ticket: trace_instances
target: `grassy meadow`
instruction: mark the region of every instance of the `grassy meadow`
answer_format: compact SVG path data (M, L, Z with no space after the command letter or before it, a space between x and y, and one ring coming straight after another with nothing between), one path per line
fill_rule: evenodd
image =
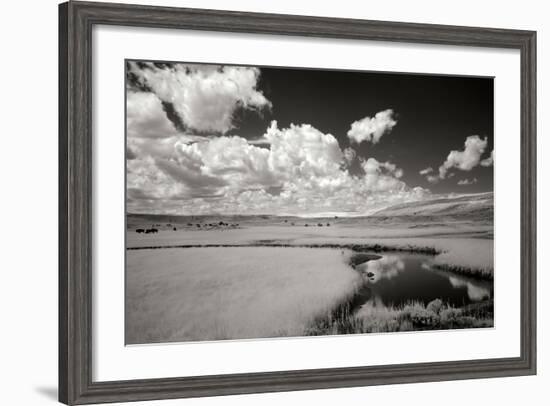
M483 327L491 327L493 322L493 302L486 287L475 285L478 279L492 287L493 275L493 234L492 217L470 219L436 216L398 217L380 216L353 218L308 218L265 216L179 216L127 215L126 250L126 344L360 333ZM453 288L465 291L473 303L455 307L440 297L428 302L411 301L395 305L378 303L375 297L363 298L366 285L392 278L403 270L399 253L420 253L430 258L429 269L446 277ZM150 234L136 230L153 229L158 231ZM360 266L367 261L374 261L367 267Z
M127 344L159 342L209 340L303 335L305 326L310 325L314 320L327 314L340 303L348 301L361 282L361 278L347 263L350 253L346 250L301 248L235 247L231 248L201 248L128 251L127 266L127 289L128 293L126 307L127 323L126 338Z

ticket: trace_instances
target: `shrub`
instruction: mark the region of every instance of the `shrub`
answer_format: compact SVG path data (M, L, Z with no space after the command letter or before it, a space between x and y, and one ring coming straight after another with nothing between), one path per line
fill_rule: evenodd
M422 327L426 327L435 325L439 323L439 318L436 313L424 307L421 303L407 304L403 309L403 316L408 318L414 326Z
M398 331L412 331L414 328L413 323L408 320L404 320L400 322Z
M356 312L348 306L342 311L333 312L322 318L316 320L314 324L307 329L305 335L371 333L460 328L483 327L493 327L493 315L489 310L476 310L471 313L461 308L455 308L438 298L425 305L421 302L413 302L397 307L376 306L369 303Z
M459 309L454 308L450 307L445 307L447 308L442 309L440 313L440 315L441 323L445 325L451 325L456 324L461 317L463 312Z
M435 299L428 303L428 304L426 307L427 310L432 312L436 314L439 314L442 307L443 303L441 299Z

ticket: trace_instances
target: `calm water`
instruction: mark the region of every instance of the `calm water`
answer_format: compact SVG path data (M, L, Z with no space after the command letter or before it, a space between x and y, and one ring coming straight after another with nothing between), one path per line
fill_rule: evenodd
M365 286L360 295L363 302L371 302L387 306L392 305L398 306L411 301L419 301L426 304L435 299L439 298L453 306L458 307L492 298L493 292L493 282L475 279L435 269L431 265L434 256L399 252L381 254L382 258L357 265L356 269L361 273L365 281Z

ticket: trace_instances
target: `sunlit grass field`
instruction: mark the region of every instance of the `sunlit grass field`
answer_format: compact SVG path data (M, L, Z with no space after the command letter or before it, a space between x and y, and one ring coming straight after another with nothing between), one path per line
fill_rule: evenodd
M147 250L127 251L126 343L130 344L163 342L253 338L304 335L307 327L316 319L326 317L339 303L346 302L355 292L361 282L361 278L348 264L350 251L334 249L245 247L237 248L203 248Z
M444 302L435 311L433 306L417 302L391 307L365 303L359 308L353 304L364 284L363 278L353 262L359 252L374 252L384 256L377 264L382 264L399 251L428 255L434 272L440 269L474 278L482 278L491 283L493 276L493 245L492 224L475 222L381 223L365 219L310 219L216 218L182 219L178 224L171 219L152 219L144 223L141 217L127 229L126 307L126 344L280 337L478 327L491 327L493 315L492 302L473 309L455 308ZM136 227L158 227L159 232L154 234L136 233ZM450 278L450 283L458 289L462 286L459 279ZM480 297L474 290L468 285L468 297ZM373 278L381 277L380 269Z

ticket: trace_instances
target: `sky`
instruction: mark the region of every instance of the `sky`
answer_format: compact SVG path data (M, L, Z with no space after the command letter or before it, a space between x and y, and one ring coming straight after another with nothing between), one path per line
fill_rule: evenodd
M493 191L493 78L487 78L309 69L126 61L126 151L127 213L181 214L367 215L394 204L430 199L445 195Z

